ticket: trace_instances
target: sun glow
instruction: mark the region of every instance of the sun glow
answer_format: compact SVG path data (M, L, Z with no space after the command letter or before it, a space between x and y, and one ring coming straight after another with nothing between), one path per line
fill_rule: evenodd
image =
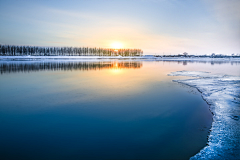
M123 48L123 44L119 42L115 42L111 44L111 47L115 49L118 49Z

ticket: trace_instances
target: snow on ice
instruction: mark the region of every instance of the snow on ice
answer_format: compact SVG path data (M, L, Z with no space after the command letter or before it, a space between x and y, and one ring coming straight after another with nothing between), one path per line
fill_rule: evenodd
M190 158L191 160L200 159L240 159L240 96L240 77L227 75L213 75L208 72L177 71L172 73L168 75L173 76L184 76L195 77L194 79L174 80L176 82L188 85L189 86L197 88L202 94L202 98L210 105L210 110L213 114L213 121L208 140L207 146L202 149L199 153L194 156Z

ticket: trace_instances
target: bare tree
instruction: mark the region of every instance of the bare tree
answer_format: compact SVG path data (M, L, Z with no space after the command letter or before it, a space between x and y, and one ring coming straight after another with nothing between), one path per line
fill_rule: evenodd
M186 56L189 54L186 52L184 52L183 55Z
M21 56L25 55L46 56L77 56L87 56L85 55L92 56L115 56L119 55L124 56L142 56L144 52L140 49L118 49L118 50L111 48L100 48L78 47L53 47L49 47L29 46L19 46L1 45L0 43L0 55L3 56L9 55L10 56Z

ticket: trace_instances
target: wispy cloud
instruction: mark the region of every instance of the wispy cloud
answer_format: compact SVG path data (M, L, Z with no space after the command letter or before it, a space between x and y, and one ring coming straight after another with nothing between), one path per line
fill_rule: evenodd
M238 0L204 0L208 7L210 12L212 12L214 16L219 23L220 23L220 27L224 27L225 31L229 32L235 35L237 35L239 42L240 40L240 8L240 1Z
M156 53L160 52L171 53L180 53L186 51L190 53L209 53L213 52L226 53L236 52L240 50L239 46L240 36L239 30L240 12L239 8L240 4L240 0L198 0L194 1L190 0L183 1L173 0L126 0L122 1L118 0L113 1L97 0L93 3L88 1L78 1L72 2L64 1L60 3L56 2L31 2L27 0L26 2L13 3L2 3L0 14L1 25L0 28L0 41L4 43L18 43L49 45L75 46L108 47L114 41L120 41L125 44L125 47L134 48L141 48L148 53Z

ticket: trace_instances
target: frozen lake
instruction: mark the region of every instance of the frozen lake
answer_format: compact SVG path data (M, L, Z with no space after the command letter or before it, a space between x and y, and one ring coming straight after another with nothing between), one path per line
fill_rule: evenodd
M196 89L171 81L175 79L186 79L186 77L180 77L168 76L169 73L183 70L192 71L206 71L216 74L227 74L240 76L240 62L202 61L176 61L110 60L60 61L47 60L43 61L0 61L0 129L0 158L5 159L129 159L188 159L198 153L207 143L207 138L212 122L212 115L207 104Z

